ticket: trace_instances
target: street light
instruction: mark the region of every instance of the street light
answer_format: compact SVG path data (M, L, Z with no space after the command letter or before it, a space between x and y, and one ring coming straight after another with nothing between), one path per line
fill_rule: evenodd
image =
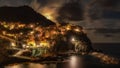
M13 42L11 42L11 46L14 47L17 45Z
M77 41L76 40L75 37L72 37L71 40L73 42Z

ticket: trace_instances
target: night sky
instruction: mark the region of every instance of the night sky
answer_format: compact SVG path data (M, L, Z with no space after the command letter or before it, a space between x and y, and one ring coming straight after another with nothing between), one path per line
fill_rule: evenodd
M88 28L88 35L92 40L94 42L105 42L105 43L107 42L120 43L120 4L119 6L120 0L96 0L99 2L95 2L97 6L98 4L102 9L103 10L102 15L99 16L101 17L96 19L97 14L92 16L95 17L95 19L93 18L92 24L91 22L85 22L85 20L81 20L81 18L78 22L78 20L71 21L71 17L70 19L66 18L65 19L69 20L69 22L76 24L78 24L84 26L87 30ZM43 15L46 13L50 13L50 15L57 19L57 18L61 17L60 14L58 14L59 9L63 6L64 6L65 3L70 3L68 2L73 1L71 0L0 0L0 6L15 6L13 7L27 5L31 7L36 11L39 13L43 13ZM82 15L80 14L79 13L77 9L76 8L74 12L73 10L75 9L70 8L70 12L67 10L61 12L65 12L68 13L68 16L72 17L76 18L74 17L78 17L80 16L75 16L77 15L73 13L78 13L78 15ZM83 9L89 2L89 0L82 0L82 3L83 4L78 7L81 7L83 11L85 9ZM74 1L79 2L77 3L81 3L81 1L79 0L73 0ZM104 29L102 30L104 31L100 31L100 29ZM90 0L91 2L95 0ZM86 13L84 12L86 11L82 12L80 13ZM100 7L96 7L94 8L98 8ZM83 17L87 17L85 16L83 15ZM105 28L106 30L105 32L104 30ZM72 13L74 14L69 14ZM94 2L93 3L94 5Z

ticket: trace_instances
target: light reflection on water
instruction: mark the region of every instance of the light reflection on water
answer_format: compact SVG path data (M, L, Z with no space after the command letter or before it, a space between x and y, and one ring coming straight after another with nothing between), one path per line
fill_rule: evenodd
M51 64L53 63L47 64L42 64L32 63L24 64L20 64L11 66L7 66L4 68L83 68L82 58L81 58L77 56L70 56L69 59L69 61L64 63L65 62L61 63L57 63Z
M83 65L82 58L81 58L77 56L71 56L70 58L69 65L70 67L68 68L83 68Z
M20 64L11 66L7 66L4 68L56 68L56 65L55 64L51 64L47 65L48 64L41 64L33 63L29 63L27 64Z

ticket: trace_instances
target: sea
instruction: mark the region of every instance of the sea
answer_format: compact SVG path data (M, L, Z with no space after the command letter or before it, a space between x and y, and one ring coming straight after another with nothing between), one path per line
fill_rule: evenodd
M94 57L89 56L85 56L71 55L70 57L66 59L62 62L58 63L30 63L32 62L26 63L16 64L12 65L4 66L4 68L120 68L120 64L107 64L103 63L99 60ZM107 55L112 56L112 57L120 59L120 43L94 43L93 46L94 49L98 49L102 50L103 53Z
M93 48L99 49L103 51L104 53L117 58L120 58L120 43L93 43Z

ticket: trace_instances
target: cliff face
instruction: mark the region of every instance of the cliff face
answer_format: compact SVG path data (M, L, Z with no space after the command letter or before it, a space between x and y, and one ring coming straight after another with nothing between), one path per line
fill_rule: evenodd
M64 24L62 23L59 27L57 26L51 21L47 19L43 16L42 15L37 13L32 9L31 8L26 6L21 6L23 7L1 7L0 10L0 40L1 38L0 46L4 46L4 50L3 48L0 48L0 54L3 54L1 55L0 56L0 64L5 63L6 65L6 60L4 57L4 56L8 57L10 63L17 62L19 62L19 60L25 60L27 56L28 61L32 60L31 56L32 57L35 57L36 60L37 56L41 61L42 58L40 57L46 57L60 54L65 52L69 52L71 50L77 53L85 52L86 54L92 50L91 42L87 36L84 32L82 27L80 26L64 23ZM40 24L42 26L47 26L49 27L39 27ZM18 50L14 51L16 50L13 48L18 48ZM16 58L18 61L13 60ZM18 54L20 50L21 54ZM49 26L50 25L55 25L53 26ZM28 49L24 51L24 49ZM4 21L6 22L1 22ZM39 25L38 24L36 23L39 23ZM34 51L35 49L35 53ZM22 62L24 61L20 61ZM23 23L25 24L22 24ZM12 57L9 57L10 56ZM21 58L22 57L24 58Z
M55 50L59 50L59 51L63 50L64 46L62 48L62 45L69 45L65 47L69 49L74 49L73 47L74 45L78 46L81 45L81 41L84 46L82 47L76 47L77 50L88 51L88 53L91 49L92 51L91 42L87 36L82 30L82 27L78 27L77 25L64 24L62 23L60 27L57 27L54 22L51 21L47 19L43 16L42 15L37 13L31 8L27 6L23 6L19 7L0 7L0 21L5 21L6 23L1 22L0 25L1 35L4 35L6 39L6 36L13 39L16 39L15 35L19 36L16 38L23 39L20 41L26 40L30 40L30 39L34 40L34 41L38 40L40 44L41 39L43 41L44 39L49 41L48 39L50 39L50 41L53 41L52 38L57 39L55 40L54 40L56 44L53 45L57 46L53 49L58 48ZM42 26L46 26L53 25L55 26L46 27L42 27L44 28L38 27L40 28L36 27L39 24L35 24L35 27L34 25L34 23L38 23ZM78 38L76 39L78 40L74 40L72 44L70 40L72 36L75 36L75 39ZM18 26L22 24L15 24L16 22L20 22L26 24L21 27ZM30 22L32 25L32 27L29 26ZM32 39L32 37L31 36L35 37L34 38L35 39ZM12 22L14 23L10 24L8 23ZM68 41L66 41L62 38L64 38ZM27 37L29 39L26 39L26 35ZM34 42L35 44L37 43L35 42ZM9 40L8 37L7 39ZM78 48L83 48L81 49ZM38 38L37 36L38 34ZM65 50L67 50L66 48ZM17 27L19 28L16 28ZM37 30L34 30L35 29ZM3 39L3 36L2 37ZM70 44L67 44L68 43Z
M25 24L30 23L34 23L32 22L36 23L34 22L39 22L39 24L43 26L53 25L55 24L51 21L47 19L42 15L36 12L31 8L27 6L15 7L8 7L4 6L6 7L0 7L0 21L12 22L16 22L27 23Z

